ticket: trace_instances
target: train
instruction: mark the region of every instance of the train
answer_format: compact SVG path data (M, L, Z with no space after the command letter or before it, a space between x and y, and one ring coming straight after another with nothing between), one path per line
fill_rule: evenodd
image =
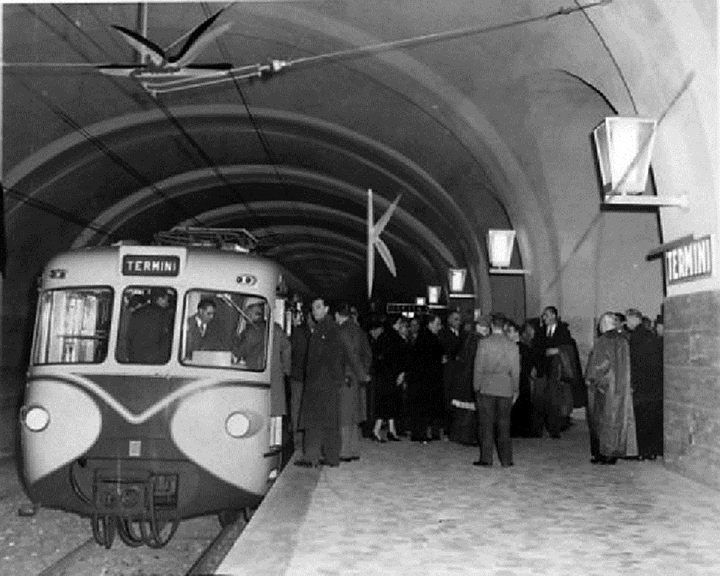
M32 347L23 403L19 413L22 476L29 499L37 505L89 517L96 542L110 549L116 535L128 546L162 547L170 541L181 520L216 513L223 525L258 506L283 466L282 417L271 414L272 318L283 319L282 271L276 263L253 254L243 243L198 241L196 230L183 241L148 244L126 243L75 250L54 256L44 268L40 284ZM197 332L211 308L212 338ZM250 334L252 345L243 348L243 336Z

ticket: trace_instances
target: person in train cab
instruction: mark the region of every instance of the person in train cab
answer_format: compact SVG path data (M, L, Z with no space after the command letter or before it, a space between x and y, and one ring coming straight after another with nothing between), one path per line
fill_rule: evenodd
M575 342L571 335L567 324L560 320L557 308L553 306L546 306L541 316L543 327L538 335L539 345L543 351L542 375L545 379L545 392L544 409L545 425L551 438L560 438L561 434L571 423L571 415L574 404L574 389L579 389L575 393L578 397L577 402L583 405L584 395L581 386L581 371Z
M383 421L387 421L387 431L386 436L388 441L399 441L399 436L396 424L400 415L402 395L402 389L406 384L407 373L409 368L410 346L408 339L408 327L407 320L401 316L394 316L389 322L390 328L384 331L378 343L379 347L379 354L375 372L377 385L376 392L376 418L370 439L381 444L386 441L381 435Z
M615 464L618 458L634 457L638 455L634 414L632 402L630 346L627 338L618 331L616 314L612 312L604 312L597 325L599 334L589 356L585 376L588 393L587 419L590 436L591 462L595 464Z
M214 348L209 344L214 338L214 326L213 322L215 317L217 306L215 300L211 298L201 298L198 304L196 312L186 319L186 336L185 359L192 361L193 352L197 350L209 350Z
M233 354L239 364L250 370L263 370L265 362L267 322L265 316L265 305L263 301L251 297L245 304L244 313L239 322L233 345Z
M443 428L445 433L449 433L451 420L451 403L453 392L460 384L462 369L460 354L465 334L461 329L461 317L460 312L455 310L450 312L447 317L446 325L442 327L438 334L438 338L443 348L443 404L445 415Z
M643 321L645 317L636 309L629 309L626 313L626 322L630 347L631 382L632 388L633 406L635 414L639 458L653 460L663 454L663 394L661 341Z
M300 413L300 426L305 432L303 457L295 461L295 466L316 467L322 463L333 467L339 465L340 447L340 392L345 383L346 366L347 362L345 349L341 340L338 326L329 314L329 305L324 297L315 297L311 303L312 314L316 324L310 337L306 365L306 377Z
M409 377L408 390L412 418L411 425L411 440L419 442L425 442L439 438L436 430L432 430L442 417L442 377L443 373L442 366L443 349L437 336L442 324L441 318L436 314L431 314L427 317L426 325L421 328L411 354L411 364Z
M294 317L294 326L290 337L291 353L290 392L291 414L291 423L295 450L301 452L303 447L303 431L298 427L300 409L305 379L307 352L310 336L314 322L311 313L307 312L303 314L299 314Z
M340 461L348 462L360 459L360 433L359 424L366 420L366 400L365 387L370 378L370 370L372 359L372 353L367 336L360 326L353 318L350 306L346 303L340 303L335 312L335 319L339 327L340 338L343 344L348 362L345 366L345 384L340 391L340 426L341 438Z
M127 331L126 348L129 362L141 364L163 364L169 361L172 339L172 327L174 316L174 309L170 305L170 295L165 288L151 288L150 293L150 303L135 310L130 317Z
M491 335L479 342L475 358L473 383L476 394L476 404L479 423L478 431L480 450L479 460L472 463L477 466L492 466L493 462L494 443L502 466L508 467L513 465L512 441L510 432L512 407L519 395L520 359L517 345L509 340L504 332L505 318L494 313L491 317Z

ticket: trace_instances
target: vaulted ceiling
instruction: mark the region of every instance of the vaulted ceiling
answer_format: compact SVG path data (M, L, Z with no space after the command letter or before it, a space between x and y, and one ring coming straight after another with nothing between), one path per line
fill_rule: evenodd
M411 298L432 283L444 284L448 266L468 266L469 287L484 304L524 300L524 283L490 279L484 240L488 227L515 227L520 244L513 263L535 269L558 267L566 239L556 233L558 184L574 177L572 161L581 161L590 193L565 215L568 227L589 220L595 212L582 213L582 202L596 210L594 160L588 138L590 128L614 109L633 111L634 103L598 25L607 10L638 12L638 6L571 0L446 0L442 2L369 0L232 2L228 3L42 4L3 5L3 161L8 239L8 277L27 287L47 259L59 250L131 238L150 241L154 232L183 224L248 228L260 239L260 251L280 261L311 290L358 299L365 297L366 190L374 191L376 219L399 194L403 197L383 236L397 264L398 278L393 278L378 258L375 291L389 300ZM139 31L172 55L180 49L190 30L222 8L210 30L230 24L194 61L232 63L234 74L162 94L146 90L136 78L102 75L97 65L140 62L138 53L112 25ZM530 275L527 287L538 294L550 280ZM267 70L261 79L240 77L258 71L257 63ZM267 74L273 59L291 65Z

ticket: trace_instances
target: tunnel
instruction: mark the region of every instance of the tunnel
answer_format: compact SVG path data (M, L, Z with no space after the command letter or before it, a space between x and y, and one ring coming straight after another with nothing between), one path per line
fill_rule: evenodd
M35 310L37 278L48 259L60 252L128 240L150 243L157 232L183 226L246 228L258 239L258 252L282 264L300 292L332 295L367 307L366 238L368 190L378 219L398 197L398 205L382 235L396 263L395 277L377 257L372 298L382 302L414 302L431 285L440 285L448 302L448 269L466 268L467 307L480 313L501 312L518 321L539 315L545 305L555 305L575 336L583 360L592 346L597 318L606 310L637 308L650 317L665 316L665 437L667 466L718 487L720 403L719 293L717 275L669 286L657 248L689 235L717 234L717 8L710 2L545 0L516 2L453 0L432 5L422 2L307 2L43 4L2 5L2 150L5 250L2 290L2 453L13 452L15 414L21 400ZM648 116L659 120L647 194L654 197L687 195L687 206L606 206L591 134L606 116ZM114 26L138 32L170 54L178 54L192 29L217 13L213 26L223 28L195 59L197 64L229 63L236 72L177 84L103 73L109 66L133 68L148 61ZM487 255L487 231L511 228L518 235L511 266L524 274L494 274Z

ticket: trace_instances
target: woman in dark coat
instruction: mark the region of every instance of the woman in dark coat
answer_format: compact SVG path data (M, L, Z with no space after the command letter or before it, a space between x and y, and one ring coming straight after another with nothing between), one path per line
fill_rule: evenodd
M410 344L408 338L408 323L403 317L396 317L389 328L379 337L375 374L377 385L376 419L371 436L372 440L379 442L386 442L380 435L383 419L388 422L387 439L393 441L399 441L396 425L396 420L400 417L402 387L405 383L409 362Z
M442 357L444 352L437 335L442 325L440 317L436 315L429 315L427 326L421 329L414 346L408 388L412 416L411 437L412 441L426 441L432 438L431 428L434 422L440 420L443 415Z

